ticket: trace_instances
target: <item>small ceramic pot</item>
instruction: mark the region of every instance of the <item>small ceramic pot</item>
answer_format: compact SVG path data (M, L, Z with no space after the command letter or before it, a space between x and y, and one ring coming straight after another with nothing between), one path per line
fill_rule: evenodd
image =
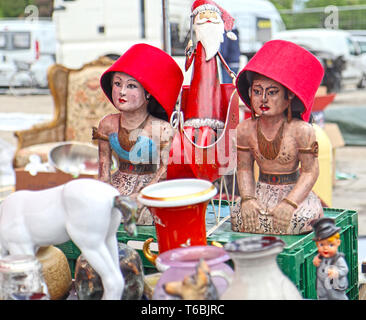
M58 300L65 299L68 297L70 290L72 286L72 280L71 273L67 258L63 252L58 248L54 246L40 247L36 255L36 256L42 266L43 276L47 285L49 293L51 300Z

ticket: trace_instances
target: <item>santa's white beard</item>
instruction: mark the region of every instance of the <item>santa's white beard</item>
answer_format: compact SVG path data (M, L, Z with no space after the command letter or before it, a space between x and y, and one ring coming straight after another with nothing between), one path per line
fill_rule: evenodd
M222 22L218 23L214 23L210 22L212 23L194 24L193 26L196 36L197 41L201 42L205 50L206 54L206 61L210 60L211 58L215 56L219 49L220 45L223 41L224 25Z

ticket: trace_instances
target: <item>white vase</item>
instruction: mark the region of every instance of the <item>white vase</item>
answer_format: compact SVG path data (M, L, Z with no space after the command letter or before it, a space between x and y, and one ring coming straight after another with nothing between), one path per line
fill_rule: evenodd
M238 239L225 245L225 249L228 253L234 263L234 275L230 285L220 298L224 300L298 300L303 298L294 284L283 274L277 263L277 255L283 250L284 242L277 237L269 236L255 236Z

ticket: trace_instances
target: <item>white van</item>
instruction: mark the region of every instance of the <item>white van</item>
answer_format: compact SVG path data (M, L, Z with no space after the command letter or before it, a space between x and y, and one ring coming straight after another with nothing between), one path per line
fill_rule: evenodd
M54 0L54 6L53 19L56 26L56 35L57 43L56 58L57 62L71 68L78 68L102 55L106 55L113 58L120 55L132 45L138 42L143 42L163 48L163 15L162 0L135 0L131 1L119 0ZM276 8L268 0L221 0L215 1L227 11L236 19L235 23L240 33L240 46L242 54L240 61L240 70L247 62L248 58L258 50L264 42L270 40L271 36L277 32L284 29L284 24ZM185 62L184 51L190 36L190 17L193 0L167 0L171 41L171 54L183 71ZM184 84L189 84L191 76L192 67L185 74Z
M361 51L362 54L366 54L366 30L348 30L348 31L351 35L352 39L358 43L360 47Z
M328 51L335 55L336 57L343 56L346 62L346 67L342 74L342 83L345 85L356 85L360 87L362 82L366 76L366 66L361 53L358 43L353 40L349 32L342 30L323 29L319 28L314 28L312 29L299 29L284 31L276 34L272 39L278 39L287 40L312 50Z
M55 34L55 28L53 22L48 20L5 19L0 21L0 87L5 87L9 86L9 82L11 77L17 69L15 61L19 61L31 65L30 67L33 72L39 86L42 87L47 87L47 70L49 66L55 62L56 43Z
M162 0L156 0L143 1L137 0L129 1L123 0L55 0L54 5L53 20L56 26L57 52L56 56L57 62L71 68L79 68L84 64L104 55L116 58L134 44L141 42L163 48L163 31ZM171 33L179 32L178 40L183 43L187 34L188 35L191 0L168 0L169 21L172 28ZM180 51L184 52L185 47L181 46ZM173 56L176 53L172 49Z
M264 0L217 0L216 3L220 5L234 17L235 21L234 26L238 29L239 33L240 50L242 54L246 55L250 58L260 49L265 42L270 40L275 35L279 32L285 30L285 25L278 11L270 1Z

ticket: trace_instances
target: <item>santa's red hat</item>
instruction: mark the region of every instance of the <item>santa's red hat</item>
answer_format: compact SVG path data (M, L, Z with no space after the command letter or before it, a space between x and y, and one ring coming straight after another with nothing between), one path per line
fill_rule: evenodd
M166 112L169 119L173 111L180 92L184 77L180 68L173 58L161 49L147 44L135 44L128 50L109 68L102 74L100 81L101 87L108 98L113 104L112 95L111 75L115 72L123 72L135 78L157 101Z
M233 29L234 23L234 19L228 12L213 1L211 0L196 0L192 5L191 9L192 13L192 16L195 16L200 12L207 10L212 10L217 12L220 14L224 24L225 31L230 31Z
M305 49L291 42L282 40L273 40L265 43L262 47L253 57L238 75L236 85L239 95L245 104L250 108L249 90L252 80L252 72L259 73L280 83L294 93L296 97L292 103L292 110L301 112L301 118L305 121L309 121L315 95L324 75L324 70L321 64L315 56Z

